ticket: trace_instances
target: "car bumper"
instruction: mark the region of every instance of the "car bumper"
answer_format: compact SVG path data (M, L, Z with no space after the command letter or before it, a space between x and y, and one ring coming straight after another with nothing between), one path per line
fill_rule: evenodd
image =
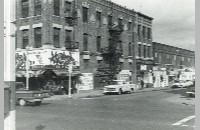
M117 90L104 90L103 93L117 93L119 91Z

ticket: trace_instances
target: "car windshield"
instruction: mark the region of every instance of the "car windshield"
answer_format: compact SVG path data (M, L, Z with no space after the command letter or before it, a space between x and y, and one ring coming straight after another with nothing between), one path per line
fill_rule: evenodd
M109 84L112 85L119 85L123 84L123 81L110 81Z

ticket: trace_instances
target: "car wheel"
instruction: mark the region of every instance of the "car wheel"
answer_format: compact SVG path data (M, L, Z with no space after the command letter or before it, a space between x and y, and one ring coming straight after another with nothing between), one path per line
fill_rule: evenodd
M25 106L27 103L24 99L20 99L19 102L20 107L21 106Z
M134 93L134 88L131 88L130 91L131 94Z
M35 104L36 105L38 106L42 104L40 103L43 101L36 101Z
M121 95L122 94L122 90L121 87L118 91L118 95Z

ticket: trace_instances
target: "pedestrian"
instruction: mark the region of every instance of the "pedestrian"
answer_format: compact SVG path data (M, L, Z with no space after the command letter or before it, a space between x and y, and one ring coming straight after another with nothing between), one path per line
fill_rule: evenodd
M141 87L142 90L144 87L144 81L142 80L140 81Z

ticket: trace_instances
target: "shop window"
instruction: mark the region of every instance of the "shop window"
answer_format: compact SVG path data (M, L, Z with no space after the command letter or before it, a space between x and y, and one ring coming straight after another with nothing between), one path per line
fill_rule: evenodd
M88 34L84 33L83 36L83 51L88 51Z
M29 39L29 30L27 28L26 30L22 30L22 49L26 49L27 45L28 47Z
M37 15L41 15L42 9L42 7L41 0L35 0L34 3L35 8L34 6L35 10L34 15L37 16Z
M60 0L54 0L54 7L53 5L54 9L54 15L59 16L60 16Z
M24 18L25 18L29 16L29 0L21 0L21 11L22 15L21 13L23 19Z
M101 52L101 37L99 35L96 40L97 42L97 52Z
M60 48L60 29L58 28L53 28L53 35L54 47L58 48L59 46Z
M83 10L82 13L83 22L86 23L88 23L88 8L84 7L81 9Z
M42 46L42 35L41 28L34 28L34 34L35 44L35 48L38 48Z
M96 14L96 21L99 28L101 25L101 12L97 11Z

